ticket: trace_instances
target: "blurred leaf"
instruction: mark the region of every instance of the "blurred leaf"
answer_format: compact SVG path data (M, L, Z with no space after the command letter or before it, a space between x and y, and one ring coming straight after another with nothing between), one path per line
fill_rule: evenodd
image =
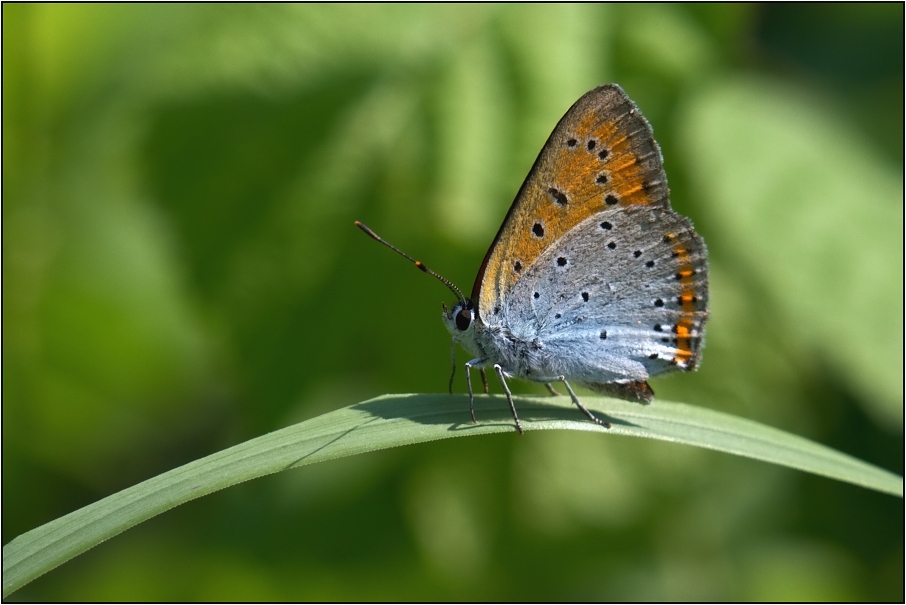
M744 563L745 572L743 579L744 600L768 602L789 600L796 601L822 600L828 602L842 602L858 600L856 587L857 583L854 561L827 545L796 542L788 543L775 543L767 542L758 545L746 555Z
M484 242L492 237L498 221L493 201L500 198L501 175L512 127L513 112L504 89L503 68L497 46L484 35L466 42L463 49L454 55L439 97L440 153L439 161L440 181L438 223L443 224L454 238L470 243Z
M627 12L625 30L622 34L629 53L640 70L648 70L669 81L680 81L686 78L701 76L716 60L712 42L701 28L679 6L653 3L638 6Z
M453 437L515 431L502 396L482 397L475 403L482 424L463 424L467 400L464 396L422 395L388 395L331 412L230 448L155 477L17 537L3 548L4 597L46 572L132 526L180 504L241 482L287 469L374 450ZM902 497L902 477L805 439L751 421L692 406L658 401L649 407L610 399L585 397L585 404L610 420L614 427L609 430L582 419L568 398L516 398L526 431L565 429L660 439L723 451L800 469Z
M738 263L737 269L755 277L770 295L767 304L774 304L787 336L802 339L820 352L852 385L876 420L890 427L901 427L903 415L903 229L903 177L825 107L791 88L764 80L740 79L720 82L699 92L688 101L681 128L691 174L703 197L703 206L714 225L712 237L721 251Z

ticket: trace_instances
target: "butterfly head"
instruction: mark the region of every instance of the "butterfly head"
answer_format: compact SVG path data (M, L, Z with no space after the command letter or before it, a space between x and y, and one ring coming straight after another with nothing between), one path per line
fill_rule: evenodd
M458 302L450 311L444 303L442 303L443 313L443 320L448 330L454 335L458 333L464 333L469 331L475 319L475 309L471 302L467 299Z
M476 309L470 300L465 299L458 302L450 309L442 303L443 311L442 318L445 326L455 341L461 344L472 353L476 352L478 348L475 342L480 322L477 317Z

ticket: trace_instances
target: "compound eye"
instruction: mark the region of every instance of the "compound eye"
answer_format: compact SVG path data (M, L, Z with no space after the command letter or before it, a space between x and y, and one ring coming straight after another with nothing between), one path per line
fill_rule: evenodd
M464 331L468 329L471 323L471 312L467 309L462 309L456 314L455 321L457 327L460 331Z

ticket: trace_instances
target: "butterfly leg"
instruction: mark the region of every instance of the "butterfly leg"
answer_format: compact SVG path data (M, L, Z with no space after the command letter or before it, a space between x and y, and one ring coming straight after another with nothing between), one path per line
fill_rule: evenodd
M560 375L558 378L565 386L569 393L572 400L583 413L591 420L597 424L601 425L608 429L612 427L610 424L601 420L594 415L586 408L582 404L567 381L564 376Z
M502 385L507 398L515 421L516 427L520 434L524 434L524 431L519 420L510 390L505 380L502 368L499 364L495 364L494 368Z
M464 364L468 390L470 405L470 414L473 423L477 423L474 411L474 396L471 381L470 370L472 366L479 366L485 362L485 359L481 358L475 358ZM484 376L484 372L483 368L480 368L483 377Z
M555 396L559 396L560 394L552 385L550 382L544 382L545 386L551 395Z
M484 369L485 368L481 368L480 373L483 385L484 393L487 394L489 393L489 389L487 379L486 373Z
M455 340L451 340L451 357L452 367L448 390L451 395L453 394L453 383L455 375L456 366L455 353L455 347L456 343Z

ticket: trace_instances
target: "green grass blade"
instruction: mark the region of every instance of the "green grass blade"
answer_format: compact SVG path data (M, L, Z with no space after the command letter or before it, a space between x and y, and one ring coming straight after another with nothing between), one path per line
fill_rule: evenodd
M462 396L432 395L388 395L341 409L265 435L185 465L124 490L17 537L3 548L3 593L5 597L32 580L103 541L170 508L237 483L290 468L380 449L459 436L511 432L518 438L503 396L479 397L475 408L481 424L468 423L468 399ZM783 465L903 497L902 477L811 441L755 422L695 406L658 401L648 407L607 398L583 397L583 403L613 423L609 431L586 420L566 397L515 397L525 431L557 429L580 430L658 439L703 447Z

